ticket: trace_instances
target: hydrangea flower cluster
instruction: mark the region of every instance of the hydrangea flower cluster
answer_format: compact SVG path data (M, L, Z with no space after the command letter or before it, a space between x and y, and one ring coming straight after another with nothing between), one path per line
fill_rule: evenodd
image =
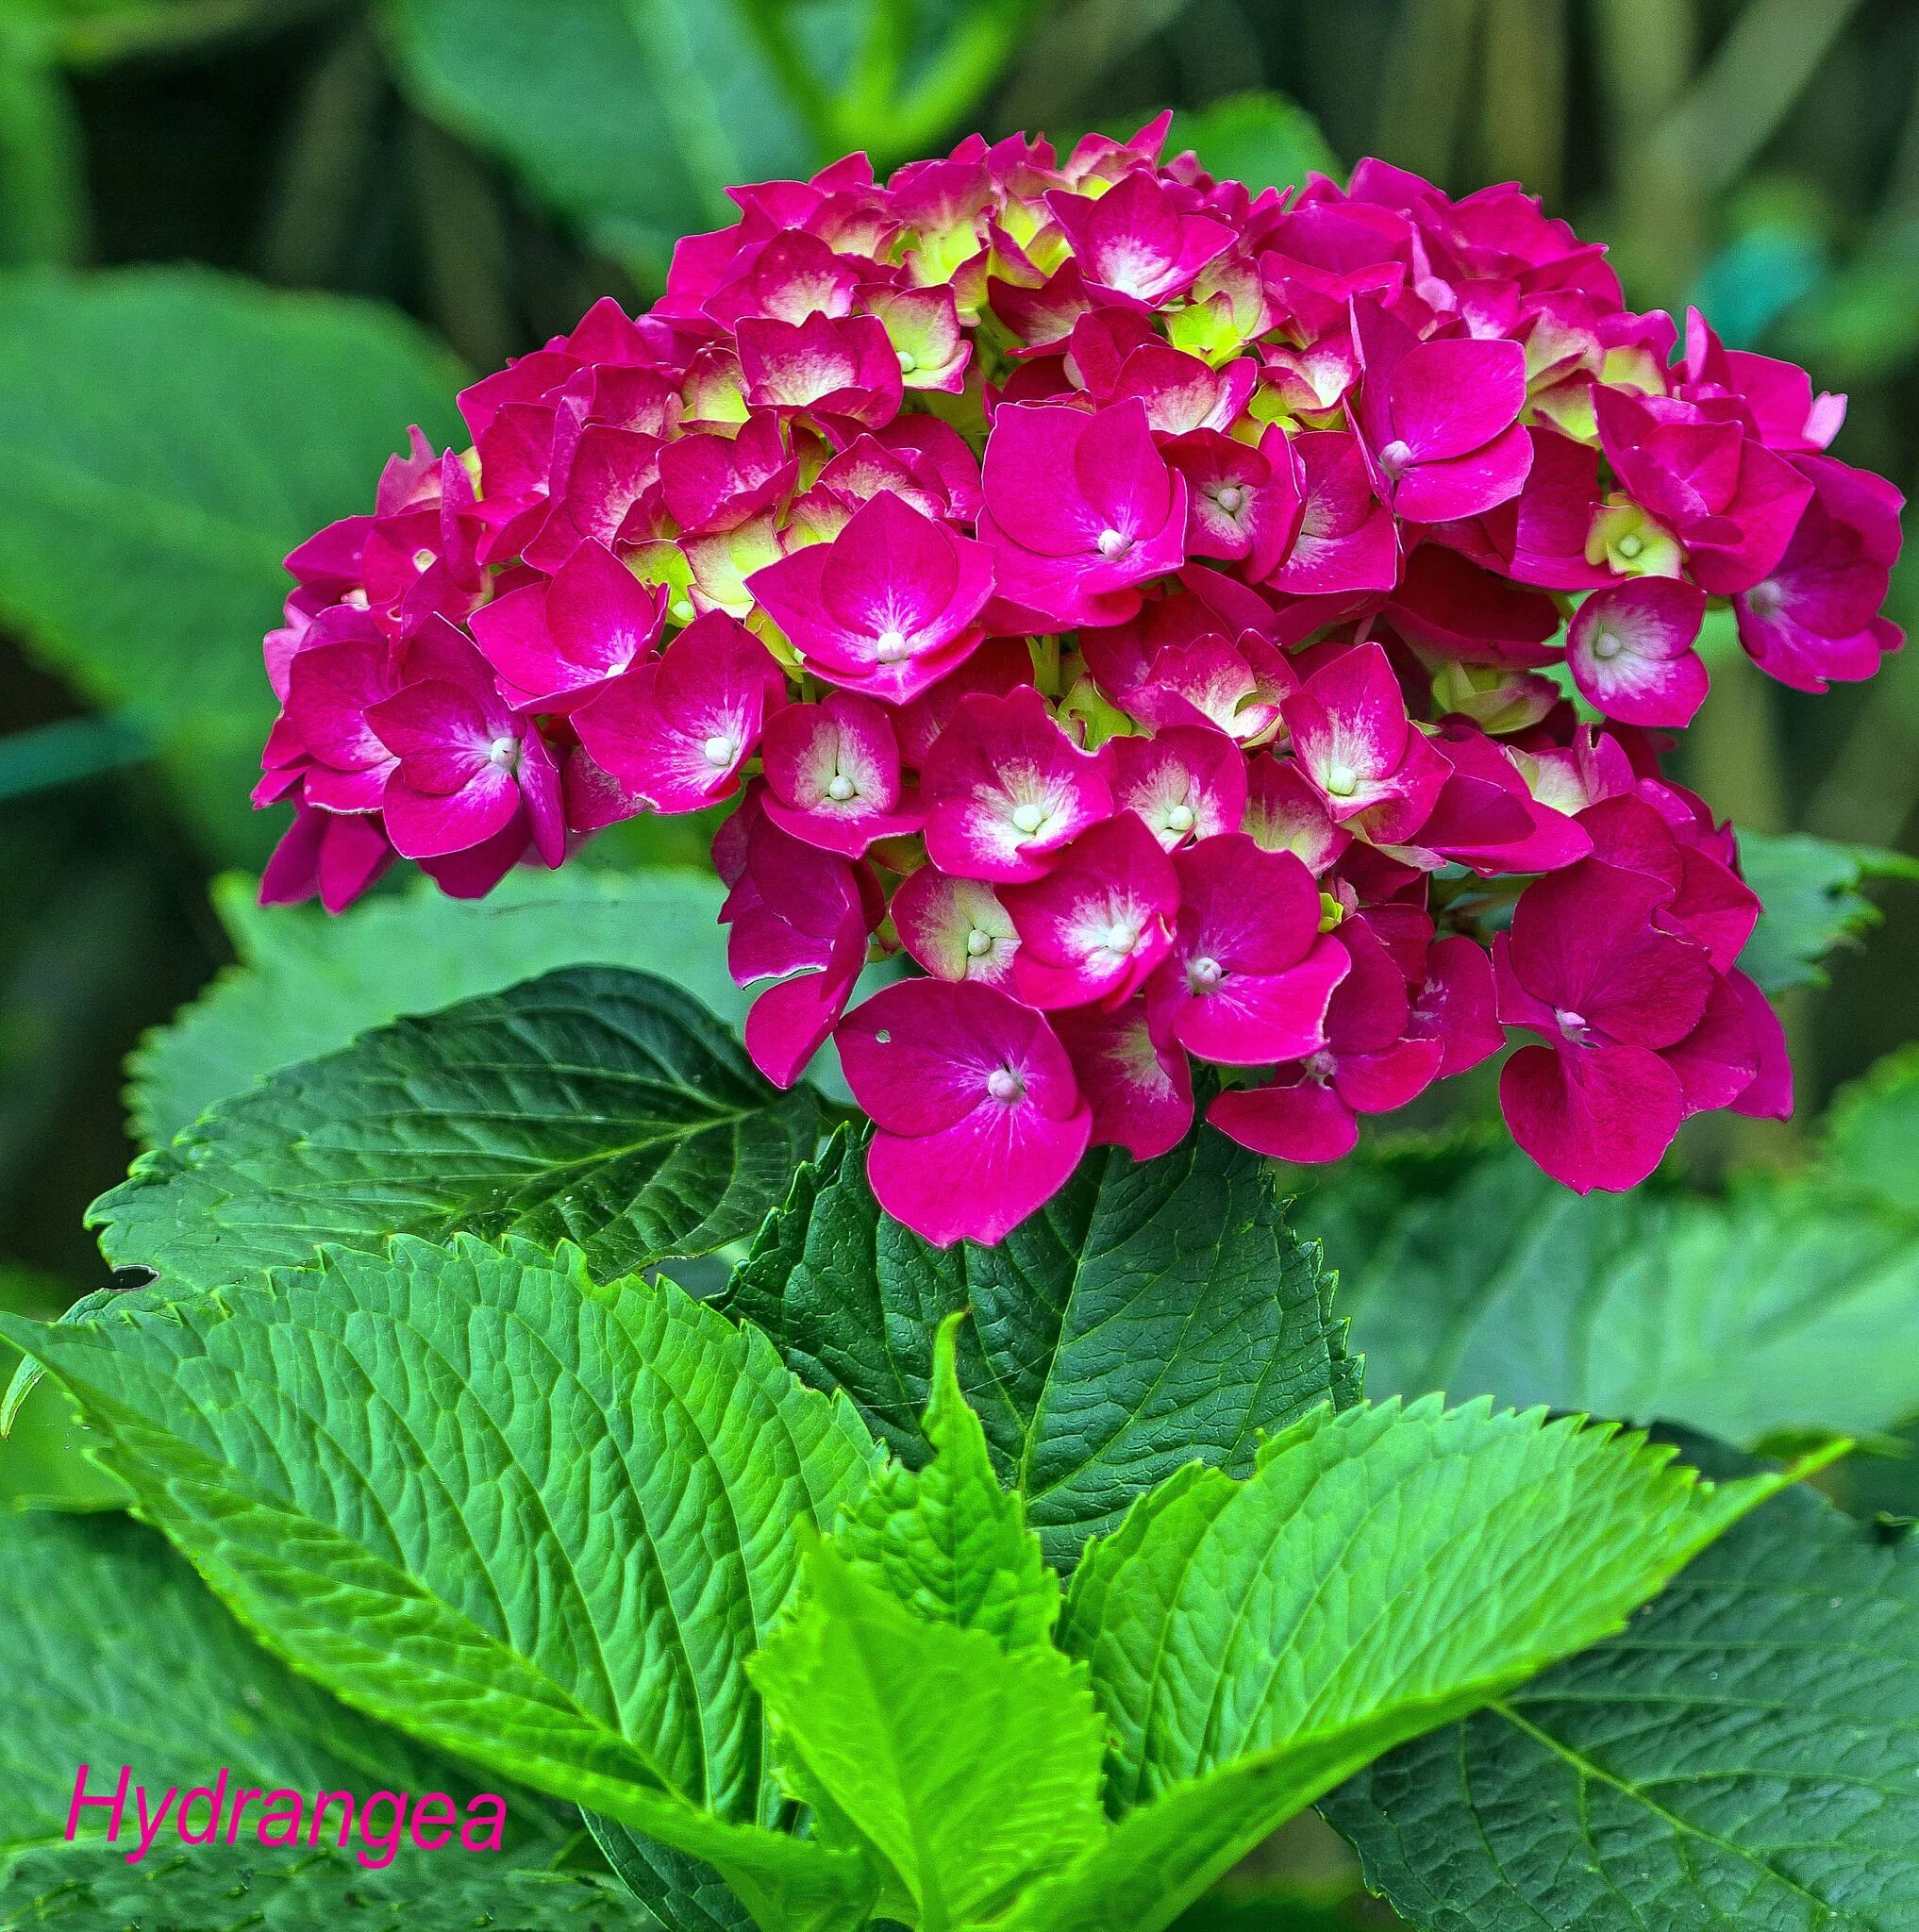
M480 894L524 859L557 867L580 838L631 814L737 803L715 839L735 976L766 981L745 1033L757 1064L790 1084L830 1035L875 1129L869 1173L884 1206L934 1241L994 1240L1057 1191L1093 1141L1152 1157L1188 1130L1199 1061L1207 1119L1260 1153L1310 1163L1347 1153L1358 1127L1513 1043L1499 1087L1510 1131L1545 1170L1577 1190L1638 1183L1694 1111L1786 1112L1792 1090L1776 1017L1736 963L1758 912L1727 826L1660 767L1709 685L1696 644L1708 608L1730 606L1744 650L1769 675L1805 691L1869 675L1900 636L1878 613L1898 543L1898 492L1823 454L1844 414L1797 367L1725 348L1701 318L1629 312L1605 258L1512 185L1454 199L1379 161L1284 193L1210 178L1189 153L1160 166L1163 120L1126 143L978 140L876 183L864 158L735 192L739 222L679 245L663 299L637 320L612 303L460 397L472 449L395 458L370 514L333 525L289 558L298 584L266 654L281 707L257 800L296 806L264 895L345 905L399 854L458 894ZM847 1012L861 969L889 957L909 973Z

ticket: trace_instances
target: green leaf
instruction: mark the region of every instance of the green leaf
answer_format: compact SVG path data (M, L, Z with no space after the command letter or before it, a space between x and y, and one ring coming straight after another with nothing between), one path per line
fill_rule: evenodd
M124 1505L125 1491L85 1454L91 1440L72 1401L58 1388L47 1386L26 1400L39 1373L9 1344L0 1340L0 1512L28 1503L68 1509L111 1508ZM36 1320L52 1320L59 1315L71 1292L56 1280L0 1262L0 1309Z
M658 1932L659 1921L609 1880L580 1873L500 1868L498 1860L451 1852L375 1870L361 1866L357 1849L290 1847L278 1850L185 1847L164 1838L140 1865L128 1866L121 1854L92 1854L82 1873L70 1851L25 1854L0 1886L0 1922L11 1932L50 1925L75 1932Z
M89 1765L89 1794L111 1794L123 1763L152 1791L209 1783L224 1766L241 1782L302 1790L391 1788L422 1794L436 1788L464 1799L485 1787L445 1760L347 1708L258 1648L161 1538L114 1511L84 1516L29 1511L0 1516L0 1696L8 1716L0 1731L0 1860L39 1846L94 1862L107 1814L92 1807L82 1812L77 1845L63 1842L77 1765ZM556 1843L564 1829L559 1808L516 1790L507 1795L517 1845ZM130 1794L121 1827L124 1852L135 1811Z
M1777 1485L1775 1477L1714 1488L1671 1463L1672 1451L1571 1420L1494 1412L1483 1402L1449 1413L1433 1402L1314 1412L1269 1442L1246 1481L1194 1466L1141 1501L1117 1535L1091 1549L1073 1581L1060 1641L1087 1663L1113 1734L1106 1802L1120 1821L1107 1842L1029 1894L1005 1922L1007 1932L1092 1932L1116 1922L1157 1932L1284 1819L1393 1743L1487 1703L1549 1662L1609 1635L1692 1556Z
M262 1641L353 1705L431 1743L612 1816L715 1866L768 1928L829 1924L866 1882L858 1861L764 1828L783 1819L759 1712L742 1668L792 1587L798 1525L828 1522L863 1486L875 1448L851 1406L802 1389L765 1341L661 1282L594 1283L579 1252L460 1239L445 1249L402 1237L379 1256L330 1250L316 1268L150 1308L132 1296L88 1322L42 1327L0 1317L0 1331L40 1356L87 1407L144 1515L160 1525Z
M1823 961L1835 948L1854 941L1881 921L1883 914L1861 891L1867 879L1919 880L1919 860L1870 846L1837 843L1800 834L1769 835L1742 830L1738 839L1742 873L1763 905L1760 922L1740 958L1739 965L1769 993L1830 983Z
M923 1424L932 1458L916 1472L890 1459L877 1470L867 1491L843 1518L833 1540L836 1553L861 1580L883 1588L920 1619L985 1631L1010 1651L1047 1644L1061 1604L1058 1575L1043 1565L1039 1540L1027 1530L1020 1496L999 1486L980 1424L960 1391L956 1341L960 1316L942 1323L936 1341L932 1394Z
M1039 1873L1098 1842L1104 1833L1098 1793L1105 1733L1081 1670L1044 1642L1009 1651L989 1629L917 1618L872 1574L846 1562L831 1541L809 1551L805 1567L805 1601L797 1617L773 1635L749 1665L782 1749L797 1769L795 1794L825 1795L841 1830L849 1825L883 1857L922 1932L941 1932L996 1912Z
M104 1841L109 1815L95 1806L81 1810L75 1840L64 1840L78 1766L87 1765L87 1795L111 1796L124 1765L157 1807L168 1788L207 1790L193 1815L200 1823L217 1788L227 1819L244 1789L294 1790L308 1806L319 1790L396 1791L417 1801L441 1790L460 1809L478 1790L492 1789L506 1801L506 1858L543 1865L557 1854L568 1830L563 1809L497 1778L479 1784L472 1774L345 1707L256 1647L161 1538L115 1513L83 1518L33 1513L0 1517L0 1924L67 1924L87 1932L127 1922L306 1932L343 1912L351 1924L427 1932L475 1924L491 1892L516 1900L528 1928L573 1923L591 1909L605 1926L639 1929L648 1923L599 1886L521 1872L487 1871L483 1885L461 1868L473 1860L432 1857L405 1845L389 1867L368 1869L379 1851L357 1836L348 1848L265 1847L256 1841L263 1797L243 1817L233 1848L182 1845L171 1814L152 1851L130 1866L125 1854L138 1846L137 1803L130 1788L113 1845Z
M1840 1091L1827 1115L1820 1178L1836 1194L1856 1193L1906 1214L1919 1216L1919 1044L1910 1044L1879 1060L1867 1074Z
M729 183L806 175L825 158L802 112L752 26L758 10L741 0L576 0L559 8L543 0L387 0L389 41L407 89L424 110L510 161L548 203L581 225L592 242L658 283L679 235L724 225L738 217L723 192Z
M420 879L404 894L374 898L332 919L311 907L260 908L252 878L232 874L214 882L212 903L240 959L168 1024L148 1034L129 1063L133 1131L146 1146L171 1140L219 1100L242 1092L266 1074L345 1045L362 1031L405 1014L429 1011L563 965L592 963L642 967L680 985L732 1025L742 1022L747 1002L726 971L724 929L716 924L725 888L708 874L683 870L608 874L571 865L559 874L516 869L484 901L455 900Z
M280 558L324 523L369 508L379 467L415 420L438 437L459 433L451 405L459 372L439 347L392 312L330 296L277 293L204 271L129 269L82 278L40 272L0 278L0 620L94 703L120 713L152 742L211 849L232 858L259 854L275 827L245 803L275 704L260 665L260 642L290 587Z
M1637 1422L1665 1420L1750 1447L1781 1431L1875 1433L1919 1412L1919 1233L1911 1217L1877 1200L1850 1198L1843 1164L1831 1160L1796 1180L1754 1174L1722 1199L1648 1187L1624 1195L1572 1195L1510 1148L1481 1155L1412 1151L1353 1162L1298 1200L1293 1212L1341 1263L1340 1300L1364 1347L1368 1386L1376 1394L1490 1393L1504 1403L1585 1410ZM1919 1153L1919 1141L1848 1135L1844 1157L1862 1139L1890 1171Z
M1311 115L1285 95L1267 91L1248 91L1214 101L1201 111L1176 115L1169 149L1192 148L1210 174L1244 182L1256 192L1267 187L1302 186L1312 171L1337 178L1342 173L1339 161Z
M805 1085L781 1095L759 1078L730 1034L682 991L646 974L576 967L371 1032L342 1052L275 1074L251 1091L225 1101L169 1146L151 1151L89 1213L110 1263L154 1269L171 1292L242 1279L265 1268L305 1262L324 1241L365 1245L392 1231L442 1238L458 1231L577 1241L601 1277L716 1249L755 1230L818 1139L819 1100Z
M1370 1884L1427 1932L1534 1932L1545 1925L1598 1932L1738 1926L1744 1932L1893 1932L1919 1922L1919 1544L1888 1543L1807 1492L1784 1497L1727 1535L1613 1641L1552 1670L1468 1721L1403 1747L1335 1794L1327 1814L1358 1846Z
M753 1921L733 1892L711 1868L605 1816L589 1810L582 1813L596 1843L626 1889L647 1906L667 1932L753 1932Z
M800 1179L735 1276L730 1306L773 1334L797 1373L819 1386L845 1389L897 1456L912 1464L927 1453L919 1420L928 1394L932 1333L943 1317L966 1310L958 1346L961 1389L978 1411L1000 1474L1020 1490L1051 1562L1068 1565L1089 1536L1116 1524L1134 1496L1194 1457L1239 1473L1250 1468L1260 1432L1280 1426L1318 1401L1352 1401L1358 1383L1315 1253L1289 1234L1266 1163L1206 1129L1168 1155L1141 1164L1117 1149L1095 1152L1061 1193L995 1247L936 1249L881 1212L865 1181L861 1145L843 1135Z

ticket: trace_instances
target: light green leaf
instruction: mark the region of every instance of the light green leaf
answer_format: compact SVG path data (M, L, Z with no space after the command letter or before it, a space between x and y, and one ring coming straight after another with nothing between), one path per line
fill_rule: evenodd
M1879 1432L1919 1412L1919 1222L1878 1200L1855 1198L1844 1164L1863 1154L1892 1172L1919 1154L1919 1138L1891 1141L1877 1128L1845 1136L1842 1157L1797 1179L1748 1176L1725 1200L1648 1187L1625 1195L1572 1195L1511 1148L1477 1156L1413 1151L1358 1162L1314 1185L1292 1211L1341 1263L1340 1300L1364 1347L1368 1386L1377 1394L1491 1393L1502 1402L1586 1410L1637 1422L1666 1420L1749 1447L1783 1431Z
M1008 1651L989 1629L917 1618L880 1582L845 1562L830 1541L809 1552L801 1613L771 1637L748 1667L775 1725L783 1758L793 1762L795 1792L828 1800L838 1831L849 1825L885 1859L922 1932L943 1932L993 1913L1037 1875L1099 1840L1104 1831L1097 1795L1105 1732L1080 1670L1046 1643Z
M764 1340L660 1282L594 1283L579 1252L460 1239L445 1249L403 1237L380 1256L330 1250L318 1268L148 1308L132 1297L88 1322L42 1327L0 1317L0 1332L38 1354L84 1403L140 1502L261 1641L355 1706L429 1742L620 1820L716 1867L768 1928L830 1924L866 1882L858 1861L760 1826L783 1821L759 1711L742 1668L791 1589L799 1524L827 1523L863 1486L875 1448L850 1406L802 1389Z
M361 1032L407 1013L426 1012L566 964L638 966L682 986L731 1025L743 1022L747 1001L726 971L725 931L716 923L725 890L710 874L680 870L602 874L572 864L559 874L516 869L484 901L455 900L420 879L406 893L369 899L335 919L309 907L259 908L253 879L236 874L214 882L213 906L240 958L168 1024L148 1034L129 1062L129 1106L136 1134L145 1146L171 1140L218 1101L245 1091L266 1074L345 1045Z
M1242 1482L1195 1466L1142 1501L1116 1536L1093 1546L1074 1578L1060 1641L1087 1663L1113 1733L1106 1802L1120 1820L1109 1841L1031 1892L1005 1923L1009 1932L1093 1932L1121 1919L1138 1932L1157 1932L1284 1819L1392 1744L1488 1702L1554 1659L1609 1636L1681 1565L1777 1484L1772 1477L1714 1489L1671 1462L1673 1453L1577 1421L1494 1412L1483 1402L1449 1413L1434 1402L1312 1413L1267 1444L1255 1475Z
M1204 1128L1164 1158L1140 1164L1119 1150L1095 1151L1066 1189L997 1246L936 1249L881 1212L865 1180L861 1144L842 1136L800 1179L735 1276L730 1306L769 1331L803 1378L850 1393L902 1460L919 1462L926 1453L919 1419L927 1399L932 1334L943 1316L966 1310L958 1347L961 1388L979 1414L1001 1477L1018 1486L1051 1562L1067 1565L1090 1535L1116 1524L1134 1496L1195 1457L1240 1473L1250 1468L1260 1431L1278 1427L1316 1402L1354 1400L1358 1380L1316 1253L1289 1234L1266 1163Z
M322 1242L370 1244L391 1231L442 1238L457 1231L577 1241L601 1277L721 1247L756 1229L818 1137L818 1097L805 1085L780 1095L758 1075L730 1034L682 991L651 975L605 968L574 968L369 1033L342 1051L284 1071L223 1103L169 1146L151 1151L90 1212L109 1262L156 1269L169 1292L239 1280L271 1266L304 1263Z
M0 1512L28 1503L68 1509L119 1507L125 1503L125 1491L85 1454L91 1440L71 1399L56 1387L44 1386L26 1399L38 1374L9 1343L0 1340ZM55 1320L65 1307L71 1292L55 1279L0 1262L0 1309L36 1320Z
M1408 1744L1333 1795L1327 1813L1359 1848L1370 1884L1427 1932L1898 1932L1919 1922L1919 1544L1886 1541L1807 1492L1784 1497L1727 1534L1613 1641L1557 1667L1466 1722Z
M576 0L558 8L545 0L387 0L388 39L407 88L423 109L509 160L549 204L580 224L594 242L658 283L679 235L726 225L739 215L723 192L727 184L807 175L823 160L812 131L753 27L757 9L738 0L693 7L685 0Z
M1742 830L1738 841L1742 873L1763 906L1760 921L1738 964L1769 993L1830 983L1824 962L1832 950L1860 939L1884 916L1861 890L1868 879L1919 880L1919 860L1871 846L1837 843L1801 834L1769 835Z
M865 1493L843 1518L833 1541L836 1552L862 1581L883 1587L918 1618L987 1632L1010 1651L1047 1644L1061 1605L1058 1575L1043 1565L1039 1540L1027 1530L1020 1495L1001 1490L978 1420L963 1400L957 1375L956 1341L960 1316L943 1322L936 1340L932 1393L923 1424L932 1458L915 1472L891 1460L879 1467Z
M1314 120L1305 109L1282 94L1267 91L1249 91L1216 100L1198 112L1177 114L1175 120L1168 149L1193 148L1204 167L1216 177L1241 180L1256 192L1267 187L1301 187L1312 171L1337 178L1342 174L1339 161Z
M252 815L245 801L275 705L260 664L260 642L290 587L280 558L324 523L369 508L380 466L417 420L438 438L458 434L456 365L426 337L393 312L331 296L276 293L204 271L132 269L81 278L38 272L0 278L0 620L95 704L121 713L151 741L213 851L235 858L262 852L280 818Z

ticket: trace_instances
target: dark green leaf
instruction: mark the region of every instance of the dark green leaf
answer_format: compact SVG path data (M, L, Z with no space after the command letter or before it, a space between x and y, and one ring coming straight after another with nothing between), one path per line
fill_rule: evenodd
M215 850L235 857L261 851L278 821L251 815L245 800L275 705L260 664L260 642L291 585L279 566L286 552L329 520L369 508L379 468L416 420L437 436L458 433L450 403L460 377L447 357L395 313L335 297L275 293L204 271L135 269L80 278L35 273L0 279L0 618L90 699L123 715L150 741Z
M860 1143L843 1135L800 1180L735 1276L731 1307L771 1332L803 1378L849 1392L894 1451L911 1464L926 1454L919 1419L928 1397L932 1336L943 1316L967 1310L960 1340L960 1386L980 1416L1002 1477L1020 1488L1051 1562L1068 1564L1090 1536L1115 1524L1134 1496L1194 1457L1241 1473L1250 1468L1260 1432L1280 1426L1318 1401L1350 1402L1358 1383L1315 1253L1289 1234L1266 1163L1205 1129L1167 1156L1140 1164L1119 1150L1095 1151L1066 1189L998 1246L936 1249L881 1212L865 1180Z
M666 1932L754 1932L753 1921L738 1898L712 1869L608 1817L589 1810L582 1813L594 1840L626 1889L648 1906Z
M1467 1722L1404 1746L1334 1795L1327 1813L1358 1845L1370 1883L1428 1932L1900 1932L1919 1922L1919 1544L1889 1544L1810 1494L1784 1497L1727 1535L1612 1641L1556 1668Z
M342 1052L283 1071L219 1106L172 1144L142 1156L127 1181L94 1204L91 1216L109 1262L155 1269L171 1291L242 1279L270 1266L304 1263L322 1242L373 1244L391 1231L443 1237L457 1231L578 1241L601 1277L717 1248L752 1233L816 1143L818 1097L805 1085L780 1095L757 1074L731 1036L686 993L651 975L605 968L573 968L370 1033Z
M129 1104L135 1132L146 1146L170 1140L218 1101L242 1092L266 1074L345 1045L361 1032L407 1013L427 1012L562 965L594 963L644 968L686 989L730 1024L743 1021L747 1002L726 970L725 930L716 924L725 890L711 875L689 871L599 873L570 865L561 874L517 869L482 901L452 900L423 879L403 895L374 898L333 919L311 908L259 908L253 879L234 874L216 881L212 899L240 959L167 1025L148 1034L129 1063Z

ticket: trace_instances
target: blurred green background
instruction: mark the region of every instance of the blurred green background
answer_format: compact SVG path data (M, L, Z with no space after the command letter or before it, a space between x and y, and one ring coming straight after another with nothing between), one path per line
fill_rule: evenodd
M221 1013L147 1055L140 1123L167 1132L225 1080L239 1026L285 1020L288 1057L390 1011L470 989L393 972L436 918L403 900L333 953L305 914L248 924L243 885L215 877L259 864L279 824L244 807L271 705L258 654L284 591L278 558L321 522L367 507L379 464L412 420L450 437L456 388L570 324L602 292L644 305L678 233L726 221L725 183L798 173L860 145L883 167L980 130L1126 131L1164 105L1178 109L1173 142L1259 186L1377 153L1460 191L1516 175L1613 252L1635 306L1701 304L1730 343L1793 356L1853 401L1837 453L1913 488L1919 406L1919 6L1912 0L0 0L0 1300L45 1314L102 1281L82 1212L131 1157L124 1062L139 1041L242 951L253 964ZM1875 684L1811 700L1779 690L1719 649L1713 698L1683 756L1688 775L1746 826L1919 849L1919 653L1893 659ZM1788 994L1806 1119L1911 1031L1919 891L1886 884L1882 930L1833 961L1830 990ZM84 1488L58 1400L42 1391L7 1456L5 1490ZM1695 1139L1694 1172L1796 1158L1804 1128ZM609 935L661 921L609 885L566 911ZM491 930L473 972L536 970L521 926ZM693 858L695 841L670 831L656 857ZM1909 573L1893 614L1919 617ZM678 929L711 931L692 901Z

